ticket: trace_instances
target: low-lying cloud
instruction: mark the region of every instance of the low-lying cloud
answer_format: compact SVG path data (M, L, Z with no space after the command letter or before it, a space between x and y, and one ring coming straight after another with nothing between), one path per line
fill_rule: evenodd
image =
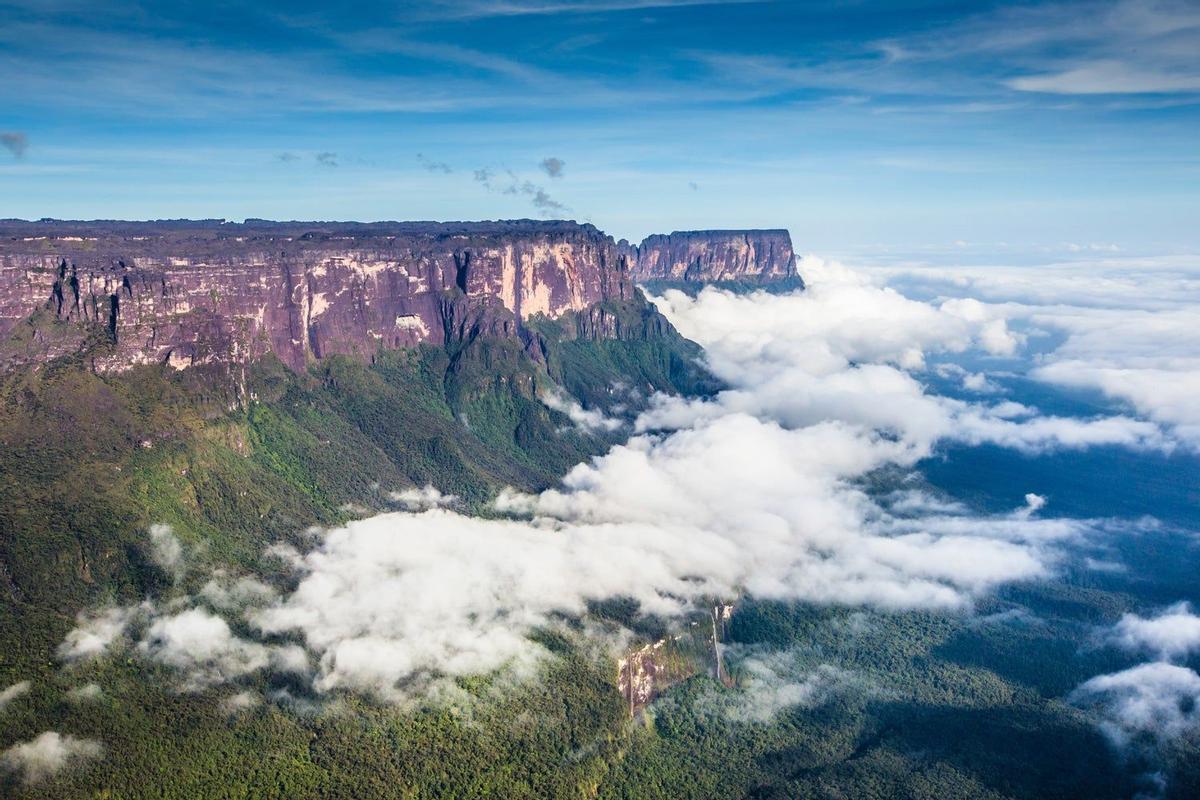
M74 628L69 632L57 650L58 657L67 662L83 661L103 655L125 632L139 609L138 607L113 607L79 614Z
M1105 444L1164 449L1172 446L1155 423L1123 415L1085 419L1044 415L1013 402L967 402L930 393L918 378L930 354L960 354L974 349L995 356L1013 356L1022 338L1008 328L1002 313L972 298L952 298L936 304L914 301L838 264L808 257L800 265L810 284L807 292L776 296L763 292L742 296L708 288L694 298L675 290L654 301L685 335L703 345L710 368L733 387L713 400L690 400L661 396L638 424L644 429L685 427L700 419L738 412L769 418L791 428L836 419L896 435L924 454L938 441L955 440L974 445L989 443L1033 452L1055 448L1079 448Z
M159 523L150 526L149 533L151 544L151 557L154 563L177 580L182 576L183 568L183 546L175 535L171 526Z
M1190 604L1179 601L1149 618L1127 613L1101 637L1106 643L1131 653L1150 653L1156 660L1120 671L1091 678L1070 693L1067 700L1093 713L1097 724L1116 748L1124 753L1135 754L1148 764L1158 764L1175 739L1200 733L1200 674L1181 663L1200 649L1200 618L1192 613ZM1157 794L1162 794L1166 784L1162 772L1152 782Z
M1200 405L1193 400L1200 392L1200 327L1194 323L1200 312L1200 264L1188 257L1148 259L1130 257L1028 267L880 267L872 271L890 284L942 298L969 299L984 306L989 314L1045 339L1052 334L1061 338L1050 351L1037 354L1029 377L1057 386L1095 390L1130 407L1142 417L1164 427L1174 441L1194 449L1200 448Z
M390 498L408 511L422 511L434 508L439 508L453 506L459 503L460 498L456 495L444 493L428 483L425 487L417 488L412 488L392 493Z
M584 616L593 600L630 597L645 613L678 620L699 602L742 595L884 609L969 610L975 600L1004 582L1052 576L1063 548L1081 540L1102 523L1044 516L1054 505L1030 486L1023 505L1006 513L984 514L916 490L877 498L859 480L880 468L910 468L942 442L986 443L1028 451L1097 445L1168 448L1171 440L1156 422L1127 415L1050 417L996 393L963 400L935 394L926 383L932 359L956 354L1013 360L1027 345L1028 331L1014 328L1004 306L963 296L919 302L834 263L804 259L809 291L790 295L736 295L707 288L696 298L673 292L655 301L684 334L704 345L707 364L730 388L701 400L656 396L636 421L632 439L569 471L559 487L537 494L503 491L487 519L456 512L437 488L413 489L395 499L407 508L318 532L300 548L274 547L284 571L271 583L219 573L190 599L84 616L59 651L65 661L80 659L129 642L143 658L175 668L185 690L241 681L262 672L298 675L317 693L351 689L399 701L444 684L446 678L502 670L527 675L547 654L530 635ZM773 682L762 671L763 707L778 707L819 688L820 675ZM550 397L581 425L607 426L608 415L573 409L568 398ZM1079 697L1108 696L1125 684L1081 686ZM492 189L494 174L482 170L475 178Z
M622 420L608 416L598 409L584 409L578 401L564 392L554 390L543 392L540 396L541 402L549 408L564 414L578 427L588 432L613 432L621 428L624 424Z
M1193 613L1189 603L1181 602L1170 606L1154 617L1146 618L1133 614L1124 614L1107 637L1110 642L1131 652L1149 652L1164 660L1171 660L1185 657L1194 652L1200 652L1200 617Z
M782 712L819 705L837 693L860 685L861 681L852 673L826 663L810 669L799 667L792 652L785 650L750 654L737 661L739 691L710 700L710 704L719 705L726 718L739 722L769 722Z
M1143 737L1159 742L1200 731L1200 675L1188 668L1163 662L1151 662L1115 673L1092 678L1073 691L1069 699L1078 705L1092 710L1099 715L1101 728L1117 746L1124 747L1135 743L1136 738Z
M27 784L39 783L71 766L102 756L104 751L103 743L94 740L66 735L53 731L47 731L32 740L14 745L0 755L0 766L6 771L14 774Z
M28 681L22 681L0 690L0 712L2 712L15 700L29 692L32 684Z

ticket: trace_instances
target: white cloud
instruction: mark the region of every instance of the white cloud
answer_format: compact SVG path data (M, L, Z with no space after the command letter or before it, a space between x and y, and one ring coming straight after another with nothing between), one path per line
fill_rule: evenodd
M674 616L699 596L731 596L746 590L760 596L895 608L964 608L978 594L1002 581L1046 574L1047 544L1063 533L1052 521L968 517L895 520L844 480L881 464L909 458L906 446L836 422L789 430L742 414L729 415L667 436L641 436L570 472L559 489L532 496L507 493L497 502L501 511L534 516L532 520L471 518L445 510L381 515L329 531L320 545L302 558L297 590L248 617L266 633L298 633L319 657L315 685L320 691L350 686L395 697L442 676L485 672L504 666L525 670L540 654L527 635L563 615L582 615L589 599L629 595L648 612Z
M58 657L65 661L75 661L93 658L102 654L124 634L133 618L136 609L125 607L116 607L80 614L77 618L77 626L67 634L57 650Z
M243 691L225 698L221 702L221 707L224 713L230 716L236 716L257 706L262 703L261 697L255 693L250 691Z
M309 674L311 667L308 652L302 647L298 645L287 645L272 649L269 656L271 668L276 672L303 675Z
M584 409L578 401L562 392L553 390L543 392L539 398L543 404L550 408L566 415L579 427L588 432L611 432L620 428L623 424L621 420L609 417L597 409Z
M806 256L801 265L811 285L802 294L739 296L709 288L695 298L673 291L654 301L685 335L703 345L712 371L733 386L712 401L657 397L637 422L639 430L681 428L734 411L772 419L793 428L833 418L901 436L916 452L927 453L938 440L954 439L970 444L991 443L1028 451L1110 444L1148 448L1170 447L1155 423L1120 415L1085 419L1037 415L1018 419L1012 403L970 403L929 394L912 371L922 369L930 353L961 353L973 348L1000 355L1010 355L1021 339L1007 329L1003 309L971 298L949 298L936 305L912 300L838 264Z
M5 770L17 774L27 784L37 783L59 772L73 764L100 757L103 753L103 744L97 741L66 735L53 731L47 731L30 741L17 744L0 754L0 764Z
M1007 82L1010 87L1022 91L1072 95L1200 92L1200 74L1194 71L1182 72L1150 69L1116 60L1104 60L1085 63L1062 71L1016 78Z
M151 552L152 559L157 565L177 579L181 576L183 569L183 549L181 544L174 534L172 527L166 524L157 523L150 526L149 533L152 547Z
M769 722L780 712L799 707L810 707L823 703L833 694L859 682L854 674L830 665L821 665L813 669L804 669L797 665L795 655L788 651L758 653L738 660L738 692L725 694L720 700L726 717L739 722Z
M412 512L455 505L459 500L458 496L451 494L444 494L431 484L421 488L413 488L391 493L390 498Z
M199 594L216 608L225 610L240 608L249 605L267 602L277 594L273 588L252 577L242 576L234 579L222 570L217 570L211 579L202 586Z
M68 699L74 702L90 702L98 700L103 697L103 690L98 684L93 682L70 690L67 694Z
M186 676L185 689L193 690L225 681L260 670L268 665L271 653L265 645L241 639L234 635L226 621L201 609L192 608L170 616L159 617L152 621L138 649L149 658L183 671Z
M1123 746L1130 744L1136 736L1147 736L1159 741L1172 739L1200 730L1200 675L1190 669L1163 662L1155 662L1140 665L1120 672L1092 678L1073 691L1069 699L1076 704L1093 710L1101 716L1101 727L1116 745Z
M1063 339L1034 357L1029 376L1046 383L1072 388L1093 389L1132 407L1139 415L1165 428L1173 439L1194 448L1200 447L1200 404L1192 401L1200 392L1200 327L1194 323L1200 315L1200 264L1193 258L1164 257L1156 259L1129 257L1024 267L878 267L871 271L890 284L941 297L967 298L988 305L989 313L1007 319L1009 323L1039 333L1056 333Z
M981 373L965 373L961 380L963 388L968 391L983 394L995 393L1002 390L985 375Z
M1200 650L1200 617L1193 613L1188 603L1180 602L1166 608L1159 615L1149 618L1144 618L1134 614L1124 614L1108 635L1109 641L1124 649L1134 652L1144 651L1152 653L1162 660L1170 660L1180 658Z
M30 681L21 681L6 688L0 691L0 712L4 711L8 705L18 698L28 693L32 687Z

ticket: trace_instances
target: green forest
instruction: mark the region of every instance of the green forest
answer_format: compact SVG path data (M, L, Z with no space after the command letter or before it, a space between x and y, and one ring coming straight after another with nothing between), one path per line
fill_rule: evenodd
M546 630L539 642L551 656L525 681L498 674L458 680L454 702L430 698L397 704L341 690L319 695L283 676L259 676L242 686L271 701L232 706L229 687L181 692L168 669L127 648L86 664L64 665L54 653L80 610L194 593L199 576L176 582L149 558L148 526L166 522L207 570L224 568L266 574L262 553L271 544L294 541L311 525L328 526L391 507L390 492L433 483L481 514L500 487L545 488L578 461L606 450L613 440L567 424L567 418L536 399L550 381L592 404L620 385L688 394L711 392L717 385L697 366L694 346L674 336L595 341L565 336L557 323L543 322L546 351L538 361L514 341L479 339L460 347L381 352L370 365L334 356L297 375L270 359L252 365L240 390L195 370L143 367L115 376L96 375L82 355L5 376L0 417L0 687L28 680L32 688L0 709L0 750L51 729L104 742L104 755L38 784L7 778L2 791L13 798L449 798L983 798L1126 797L1140 790L1139 771L1121 763L1093 722L1061 697L1082 679L1130 664L1128 658L1088 644L1090 625L1111 622L1147 593L1171 598L1192 579L1168 554L1197 546L1161 531L1162 547L1138 547L1149 585L1131 586L1127 577L1067 568L1058 581L1010 586L970 615L874 612L741 598L723 642L730 686L716 680L698 650L685 657L679 682L632 715L617 687L614 659L579 637ZM617 602L596 605L588 624L629 626L646 641L671 633L671 626ZM1182 738L1169 754L1174 798L1200 795L1200 746ZM777 709L757 693L766 663L772 681L804 688L801 701ZM1021 610L1036 612L1038 623L1025 623Z

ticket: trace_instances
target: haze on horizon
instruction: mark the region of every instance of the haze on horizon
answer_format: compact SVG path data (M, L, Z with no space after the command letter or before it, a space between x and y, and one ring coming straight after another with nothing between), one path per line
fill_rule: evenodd
M651 232L710 227L789 227L801 249L891 248L928 251L1195 252L1200 168L1200 10L1193 2L975 3L970 12L932 2L826 4L687 0L471 0L467 2L318 4L100 3L65 0L0 0L0 129L0 217L378 219L575 218L634 241Z

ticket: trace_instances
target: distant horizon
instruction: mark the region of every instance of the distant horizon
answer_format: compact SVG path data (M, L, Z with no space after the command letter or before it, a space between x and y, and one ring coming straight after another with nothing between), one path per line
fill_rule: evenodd
M345 10L272 1L215 9L204 3L176 2L143 14L136 6L0 0L0 48L9 80L0 90L0 216L30 218L482 219L569 216L636 239L663 230L784 227L818 252L851 247L954 247L957 242L1130 251L1200 249L1200 136L1200 17L1189 2L1079 1L953 6L876 1L832 7L775 0L543 0L357 4Z

